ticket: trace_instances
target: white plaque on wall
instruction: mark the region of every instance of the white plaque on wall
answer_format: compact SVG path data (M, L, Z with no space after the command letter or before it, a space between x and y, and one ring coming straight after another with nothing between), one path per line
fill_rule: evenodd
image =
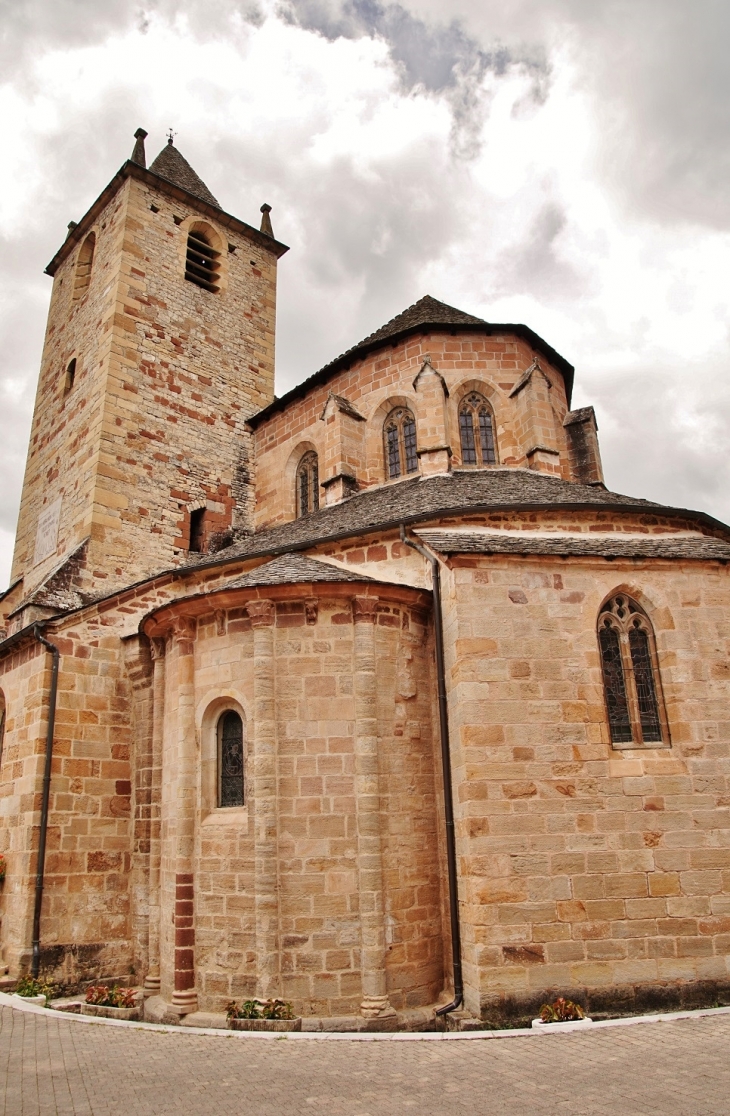
M33 565L36 565L55 553L57 548L59 523L61 506L61 496L41 512L38 521Z

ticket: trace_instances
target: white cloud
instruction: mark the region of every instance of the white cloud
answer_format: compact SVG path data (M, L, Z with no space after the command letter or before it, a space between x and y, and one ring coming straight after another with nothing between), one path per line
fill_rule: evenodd
M726 12L712 0L661 0L587 5L580 0L453 0L447 22L437 1L294 0L256 4L157 1L145 12L127 0L92 8L79 0L30 0L6 7L5 79L0 91L5 153L0 170L0 469L0 573L7 570L50 284L41 273L72 219L78 219L130 151L135 127L146 126L150 156L173 125L177 144L226 208L253 223L262 200L272 203L275 232L293 248L280 264L278 389L284 391L426 292L497 321L525 321L577 365L576 402L597 405L608 484L665 502L695 505L730 519L730 486L724 448L730 433L728 310L724 281L730 262L730 219L718 200L726 169L727 75L721 53Z

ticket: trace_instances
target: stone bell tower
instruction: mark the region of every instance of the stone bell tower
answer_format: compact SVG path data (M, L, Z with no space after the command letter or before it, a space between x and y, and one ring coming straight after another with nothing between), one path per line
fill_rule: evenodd
M226 213L171 140L147 169L143 130L138 128L134 151L78 224L74 224L47 269L54 281L19 517L10 591L4 602L6 615L17 615L11 629L33 620L32 606L53 608L60 594L65 607L188 560L188 553L218 544L232 528L247 525L250 512L249 457L245 420L273 400L276 277L277 259L288 249L274 238L267 204L259 230Z

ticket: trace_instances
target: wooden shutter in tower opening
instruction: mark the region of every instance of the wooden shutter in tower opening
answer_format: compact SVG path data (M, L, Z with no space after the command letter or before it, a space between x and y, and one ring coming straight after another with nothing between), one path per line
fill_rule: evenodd
M207 234L198 230L191 230L188 236L186 262L185 279L212 293L217 293L219 289L220 253L213 248Z

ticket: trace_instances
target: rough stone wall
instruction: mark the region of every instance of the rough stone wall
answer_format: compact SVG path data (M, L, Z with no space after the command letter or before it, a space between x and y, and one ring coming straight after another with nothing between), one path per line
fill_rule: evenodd
M530 1014L550 991L579 997L596 1011L714 999L730 991L727 957L730 947L730 736L728 726L728 573L725 566L617 561L609 563L549 560L453 559L446 628L467 999L470 1009L492 1018ZM611 749L605 712L595 624L601 603L621 588L642 604L654 625L672 748Z
M130 815L131 790L129 696L117 637L104 635L97 620L89 626L81 624L51 638L61 650L57 703L41 933L41 968L62 984L104 976L127 977L131 969L129 873L131 868ZM0 684L7 704L8 718L0 775L1 837L8 858L8 879L3 890L3 947L13 975L29 964L34 878L38 837L52 655L33 644L1 661Z
M286 599L234 606L232 593L216 612L199 618L195 638L195 703L198 744L197 820L193 871L196 1004L204 1010L222 1010L228 1000L266 993L283 995L305 1014L339 1015L359 1011L364 987L361 962L363 871L370 871L360 845L363 822L358 784L352 589L331 600L331 590L312 588L303 600L289 589ZM373 601L378 687L376 716L380 799L376 825L382 832L382 966L392 1007L433 1002L444 983L431 715L430 655L423 612L403 604ZM166 656L165 735L162 784L161 991L167 1002L174 1002L176 869L179 841L180 778L175 762L180 732L180 657L173 639ZM237 708L245 723L246 801L241 809L216 807L216 724L224 708ZM275 773L262 779L261 736L267 731L260 700L261 660L256 633L271 633ZM260 821L270 795L275 845L275 893L273 947L262 936L260 901L266 888Z
M129 189L127 182L102 212L94 229L96 236L95 256L88 288L83 298L74 299L74 281L81 245L60 265L54 280L34 410L10 583L24 576L24 593L43 580L61 559L91 534L94 493L103 425L107 370L114 345L114 321ZM62 498L57 544L50 555L37 565L33 565L38 517L43 511ZM74 357L77 363L72 390L64 394L67 365Z
M12 577L26 573L26 588L42 579L82 538L91 537L83 588L113 588L183 561L189 544L191 510L207 508L206 536L249 524L251 498L245 473L251 456L244 420L273 399L276 257L237 231L204 219L220 253L220 292L211 293L184 279L185 252L189 227L202 222L193 200L187 205L136 179L127 179L100 217L96 227L96 251L88 292L73 302L71 290L78 249L63 262L56 273ZM58 547L44 563L31 568L38 513L62 495ZM69 358L76 353L77 371L73 389L63 398L63 378Z
M523 389L514 399L510 394L534 360L534 352L521 340L507 336L453 335L435 331L394 344L367 356L266 419L255 430L257 473L256 528L295 518L294 480L297 463L305 450L316 449L320 458L321 482L335 457L327 443L326 423L321 418L331 391L351 401L366 420L364 432L356 431L364 446L364 463L356 477L360 488L386 483L383 444L383 424L391 408L407 404L416 418L419 451L424 451L422 470L445 469L444 445L452 449L451 465L461 465L458 419L458 404L468 391L481 391L493 406L500 464L528 466L570 478L565 431L562 424L568 409L562 377L541 358L540 387ZM432 399L429 391L412 386L427 356L448 387L449 399ZM531 390L545 395L525 411L525 401ZM555 453L527 452L547 442ZM359 446L351 454L354 463L363 455ZM552 385L548 392L546 377Z

